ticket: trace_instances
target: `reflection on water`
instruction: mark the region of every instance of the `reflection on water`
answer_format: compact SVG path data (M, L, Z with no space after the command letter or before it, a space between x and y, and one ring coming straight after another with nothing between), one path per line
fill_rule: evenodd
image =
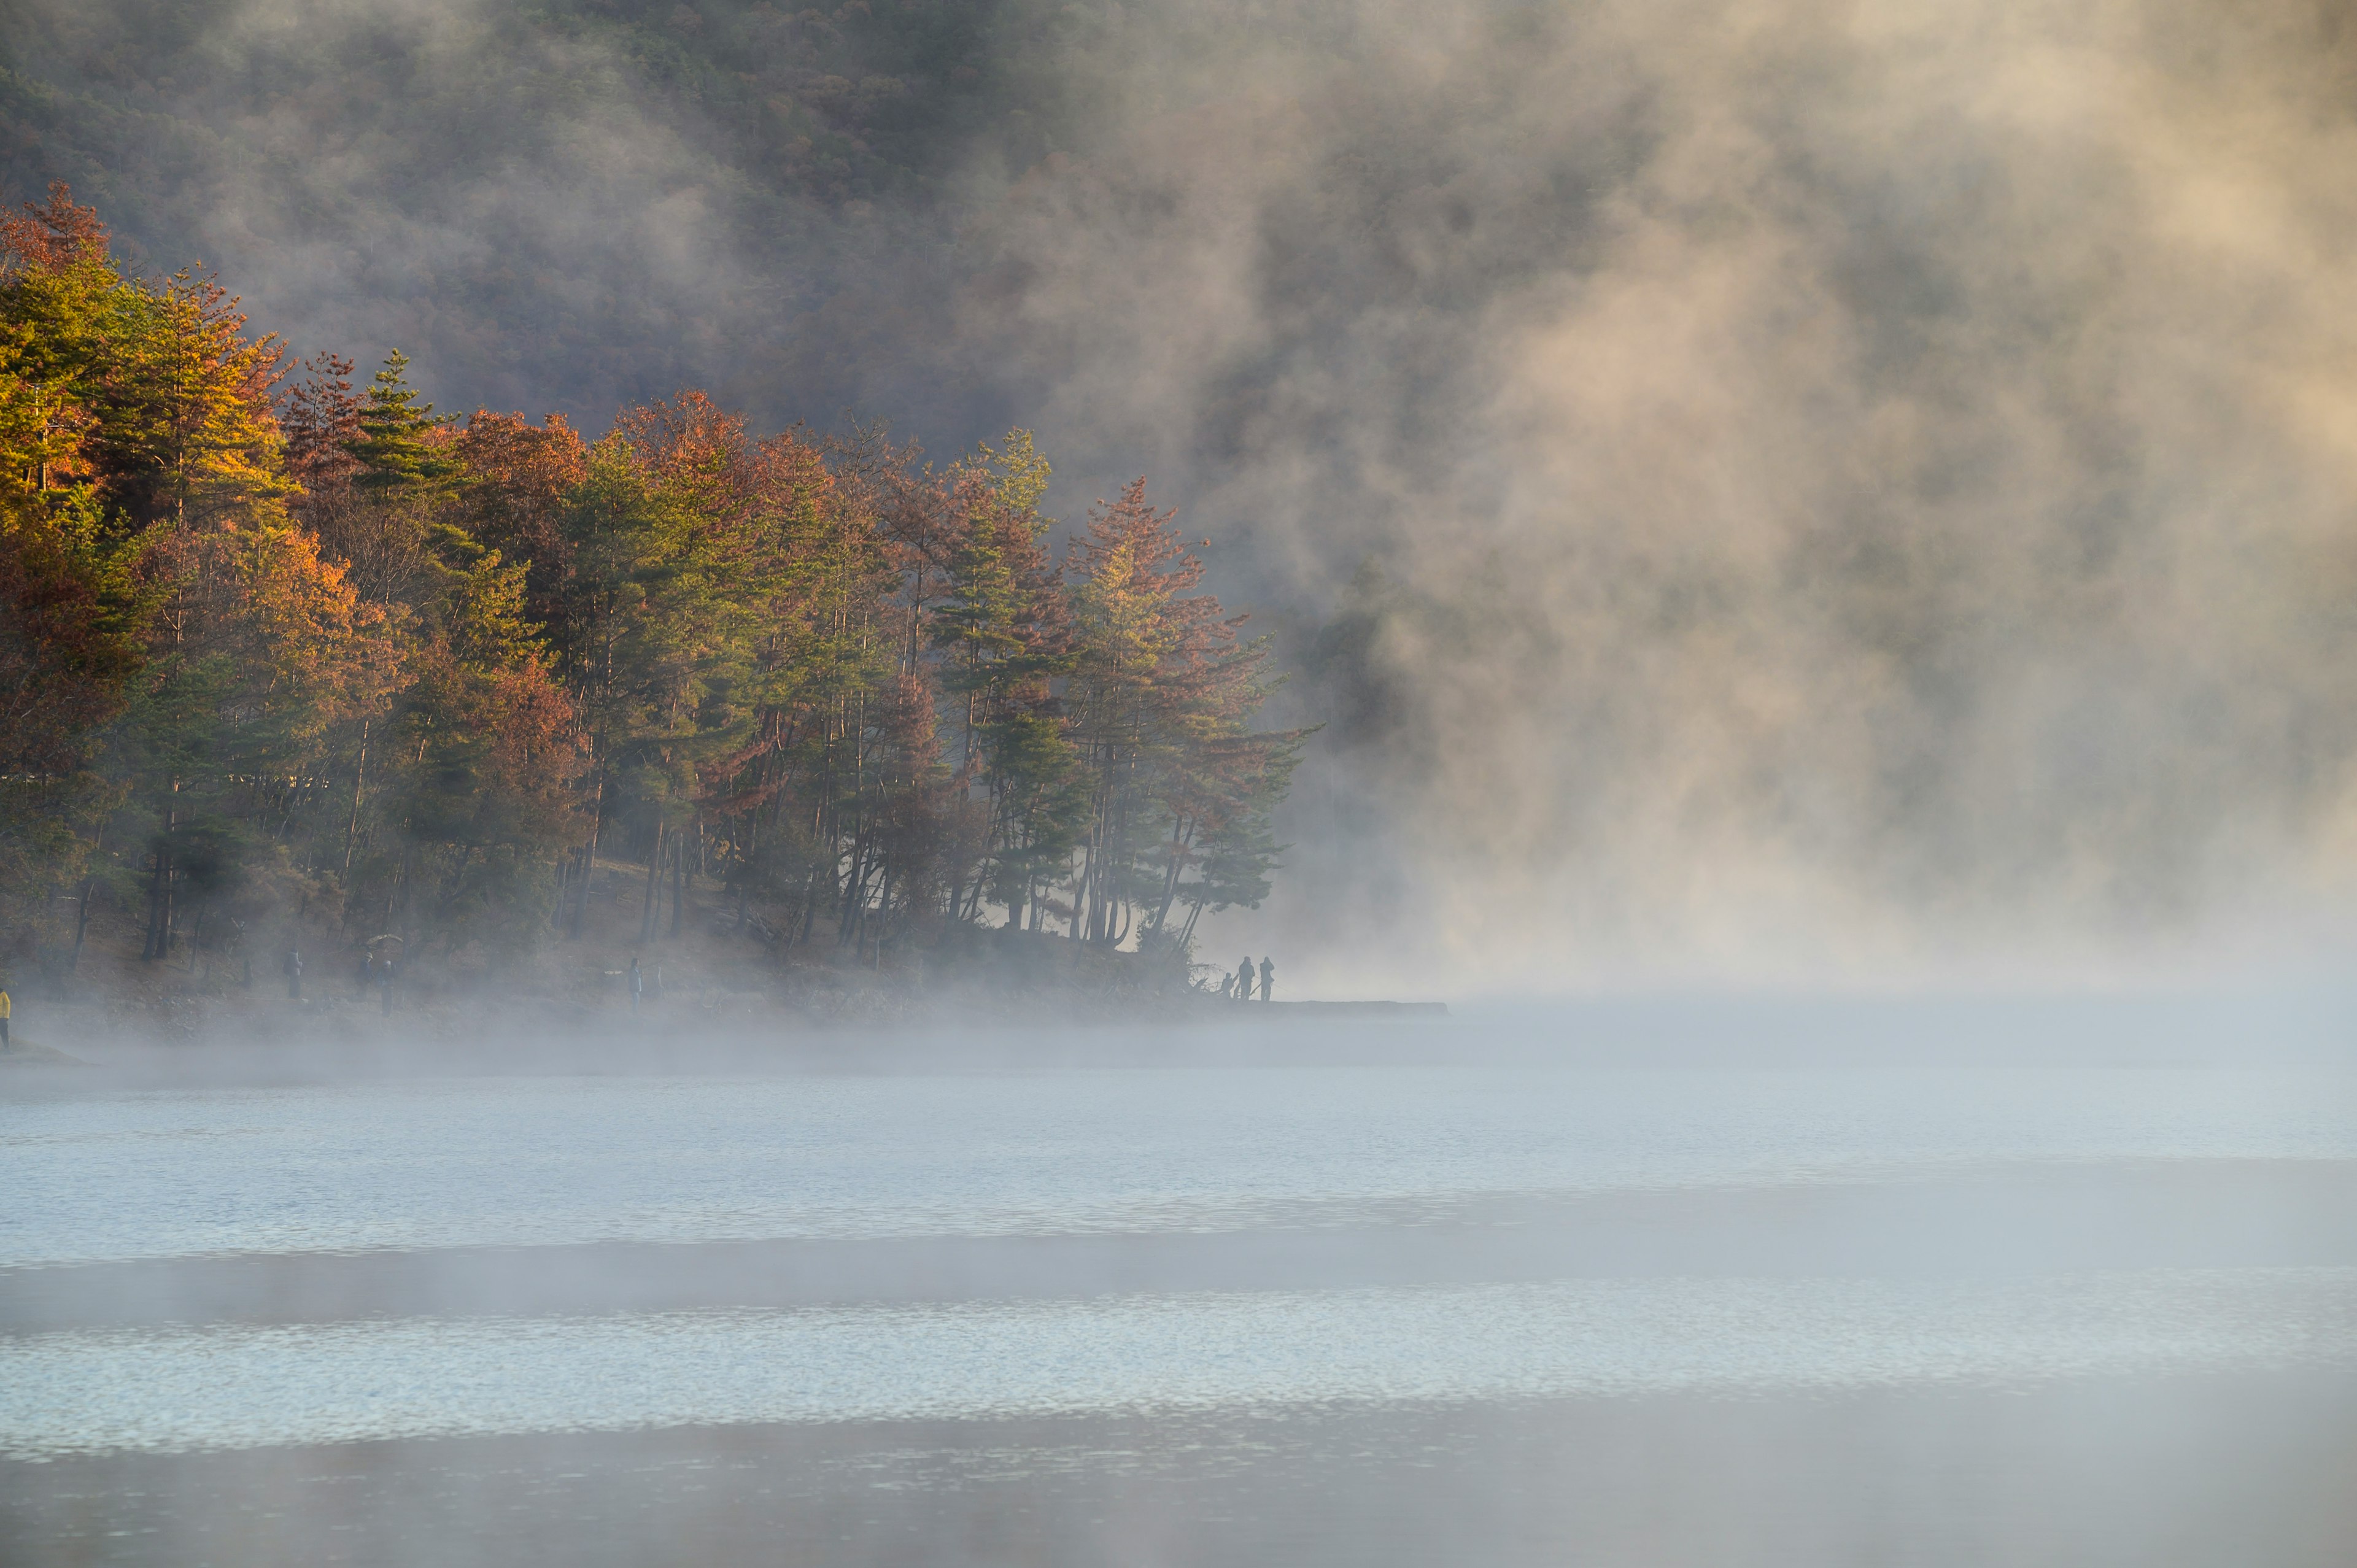
M708 1423L996 1417L1356 1402L1380 1403L1953 1383L2015 1385L2075 1376L2252 1369L2357 1361L2357 1268L2129 1272L2009 1282L1671 1279L1314 1292L1258 1292L767 1313L690 1312L530 1319L403 1320L316 1326L54 1333L0 1343L0 1452L19 1459L133 1447L162 1450Z

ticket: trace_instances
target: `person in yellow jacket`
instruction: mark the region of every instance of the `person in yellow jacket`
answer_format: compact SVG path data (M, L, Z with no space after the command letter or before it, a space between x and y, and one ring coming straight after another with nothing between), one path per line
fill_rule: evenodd
M9 1025L12 1010L11 999L5 988L0 988L0 1050L10 1049Z

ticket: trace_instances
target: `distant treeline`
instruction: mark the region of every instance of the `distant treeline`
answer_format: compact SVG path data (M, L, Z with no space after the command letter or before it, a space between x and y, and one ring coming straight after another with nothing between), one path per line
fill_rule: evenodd
M266 940L302 906L335 912L354 935L399 932L411 950L495 960L579 930L600 857L644 866L643 937L654 934L662 885L701 872L780 943L879 959L964 922L1009 923L1091 943L1184 951L1201 911L1263 899L1275 854L1270 826L1303 737L1249 727L1266 691L1264 651L1199 584L1202 567L1138 481L1097 508L1058 555L1039 508L1049 470L1025 431L937 468L877 434L760 438L700 392L628 411L594 444L556 417L438 416L409 389L397 354L364 385L332 354L294 366L209 278L124 276L96 213L64 190L0 221L0 912L16 958L70 964L94 896L146 914L146 951Z

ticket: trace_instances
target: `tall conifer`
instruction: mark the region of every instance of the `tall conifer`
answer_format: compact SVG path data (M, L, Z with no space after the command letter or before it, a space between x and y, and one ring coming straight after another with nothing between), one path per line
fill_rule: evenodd
M355 419L357 430L348 447L361 467L354 481L364 489L380 492L436 486L453 476L457 467L431 440L433 434L453 422L447 416L436 417L432 403L423 403L406 381L407 356L395 349L374 375Z

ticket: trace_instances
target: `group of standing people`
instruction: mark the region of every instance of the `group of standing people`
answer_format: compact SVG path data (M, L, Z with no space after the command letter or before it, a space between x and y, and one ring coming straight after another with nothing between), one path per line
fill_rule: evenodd
M1241 961L1235 972L1223 978L1221 992L1222 998L1238 1001L1254 1000L1254 965L1247 954ZM1258 965L1259 1001L1273 1001L1274 962L1265 956Z

